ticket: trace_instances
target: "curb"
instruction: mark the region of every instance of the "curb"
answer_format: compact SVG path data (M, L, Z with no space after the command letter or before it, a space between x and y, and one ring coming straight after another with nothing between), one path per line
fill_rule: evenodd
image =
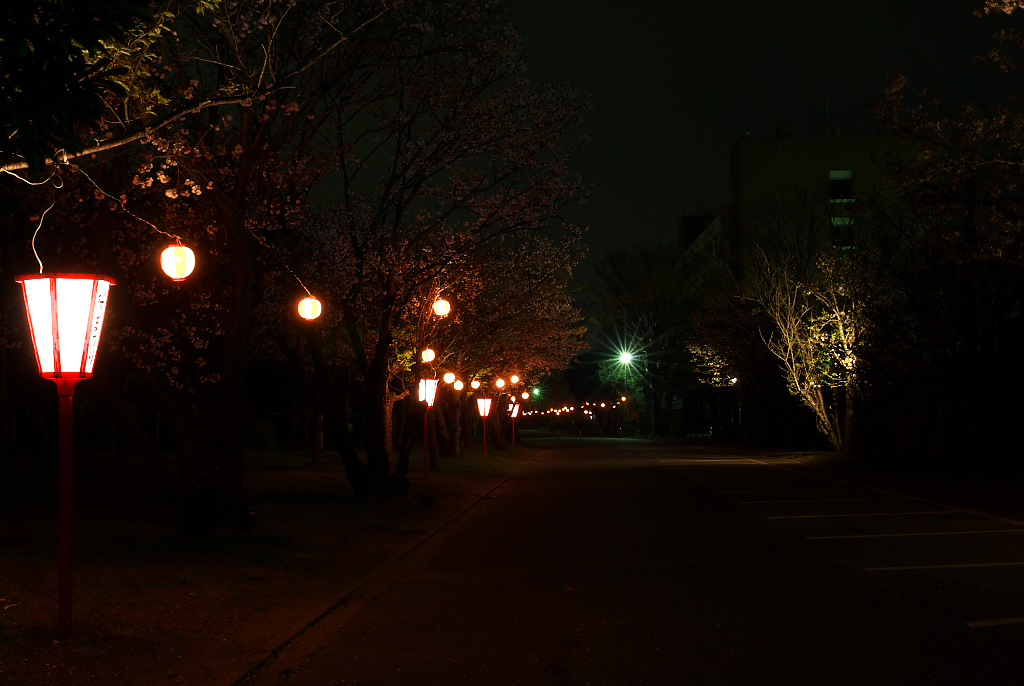
M532 456L531 459L499 482L476 497L462 509L418 538L406 548L394 554L372 571L351 584L318 609L314 611L304 619L293 624L281 634L263 645L259 650L260 656L246 665L242 672L222 682L222 686L237 686L253 675L290 643L346 602L358 591L369 583L386 569L400 561L473 508L478 503L510 480L522 474L537 458Z

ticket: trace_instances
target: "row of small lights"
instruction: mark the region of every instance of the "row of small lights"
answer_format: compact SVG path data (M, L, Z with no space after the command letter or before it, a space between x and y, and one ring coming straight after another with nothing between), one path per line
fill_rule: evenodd
M546 410L537 410L528 412L523 416L528 416L536 414L554 414L558 415L565 413L576 411L575 406L563 406L562 408L558 408ZM593 411L589 409L584 409L584 407L598 407L597 403L586 402L578 408L585 414L592 415ZM622 396L619 401L611 405L612 410L617 407L622 403L626 402L626 396ZM608 404L600 402L599 406L604 409Z

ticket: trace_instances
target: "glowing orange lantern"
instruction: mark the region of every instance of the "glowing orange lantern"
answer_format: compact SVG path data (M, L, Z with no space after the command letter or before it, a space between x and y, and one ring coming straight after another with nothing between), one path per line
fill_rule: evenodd
M502 388L505 386L505 382L502 378L498 378L495 383L496 387L498 388Z
M510 382L513 384L518 384L520 379L517 375L512 375L510 378Z
M523 392L521 396L524 401L529 399L530 395L529 392Z
M479 389L481 384L479 380L474 380L471 382L471 386L475 391L475 389Z
M455 381L455 377L454 373L448 372L443 375L443 379L445 383L451 384Z
M322 307L320 301L314 297L310 296L301 300L298 305L298 312L301 317L307 320L313 320L319 317L322 311Z
M428 363L435 359L435 353L432 349L426 348L421 353L421 358L423 362Z
M454 390L461 391L464 387L464 383L460 380L456 380L452 386L456 389Z
M161 254L160 261L162 270L175 282L181 282L192 273L195 267L195 255L191 249L179 243L167 247Z
M440 317L443 317L449 314L451 307L449 302L443 299L438 299L433 304L433 310L435 314Z

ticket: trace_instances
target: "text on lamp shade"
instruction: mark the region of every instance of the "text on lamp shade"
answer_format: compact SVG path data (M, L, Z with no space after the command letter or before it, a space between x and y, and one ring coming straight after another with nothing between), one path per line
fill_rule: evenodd
M89 274L41 274L17 277L17 281L22 283L31 334L40 374L45 377L90 377L95 363L110 287L115 281L106 277Z

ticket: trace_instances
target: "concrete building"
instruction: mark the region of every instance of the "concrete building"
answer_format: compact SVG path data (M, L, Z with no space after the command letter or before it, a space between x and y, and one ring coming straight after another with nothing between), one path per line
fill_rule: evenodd
M684 216L679 223L680 252L694 258L699 252L740 274L757 248L768 249L788 242L787 248L812 252L829 245L839 248L855 248L855 204L858 198L888 189L882 174L887 160L894 156L910 156L910 146L889 135L859 136L823 135L796 137L788 135L788 127L782 124L776 137L741 137L731 148L731 205L724 207L713 220L700 216ZM697 226L704 227L694 235Z

